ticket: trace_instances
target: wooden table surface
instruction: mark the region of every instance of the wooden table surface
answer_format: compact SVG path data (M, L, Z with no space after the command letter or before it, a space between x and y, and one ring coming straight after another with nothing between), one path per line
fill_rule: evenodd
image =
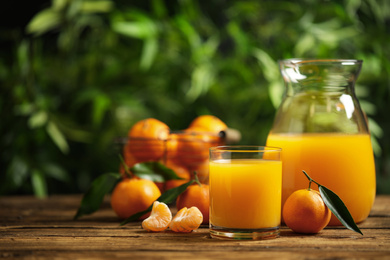
M99 211L91 215L83 217L76 221L72 220L81 200L81 195L59 195L40 200L29 196L0 197L0 258L8 259L113 259L117 258L140 259L243 259L273 258L284 259L338 259L343 258L366 259L390 259L390 196L377 196L374 206L368 219L358 225L364 234L363 236L342 227L327 228L318 234L312 235L295 234L285 226L281 228L281 235L278 239L258 241L227 241L210 238L207 225L189 234L177 233L169 231L157 233L148 233L141 228L140 222L135 222L119 227L119 222L106 200Z

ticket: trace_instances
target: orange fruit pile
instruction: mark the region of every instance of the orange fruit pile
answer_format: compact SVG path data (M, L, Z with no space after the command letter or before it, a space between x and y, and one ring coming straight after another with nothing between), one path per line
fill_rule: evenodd
M114 189L111 198L111 205L118 217L124 219L147 208L165 191L179 186L187 182L194 177L192 173L196 172L200 182L205 183L202 187L195 185L190 186L177 200L178 210L186 207L190 213L181 212L181 219L188 219L187 214L192 215L194 211L191 207L196 207L202 215L201 223L208 223L209 213L208 178L208 168L209 148L215 146L224 144L220 133L228 128L224 122L215 116L205 115L196 118L192 121L187 129L175 132L171 131L168 125L163 122L153 118L149 118L136 122L128 132L128 139L123 148L123 156L125 164L129 169L137 163L152 161L161 162L174 171L183 180L168 180L163 183L156 183L146 180L142 180L127 171L123 165L119 166L123 179ZM160 219L155 215L145 223L145 229L155 231L150 226L160 227L154 223ZM139 219L144 219L150 215L146 214ZM155 211L163 207L156 205ZM189 227L193 227L192 223Z
M192 121L187 129L180 131L173 132L165 123L153 118L149 118L136 122L131 128L128 133L128 140L123 149L123 157L126 164L129 168L140 162L155 161L163 163L168 167L174 170L179 177L183 178L183 180L173 180L166 183L158 183L161 192L178 186L190 180L192 173L197 172L199 180L203 183L208 183L208 169L209 147L223 145L223 139L219 133L229 128L223 121L216 117L211 115L203 115L197 117ZM125 176L123 166L120 166L120 172Z
M329 222L331 217L331 213L330 209L326 206L318 191L310 189L302 189L296 191L289 196L285 203L283 207L283 219L286 225L290 228L297 233L307 233L312 234L317 233L327 226Z

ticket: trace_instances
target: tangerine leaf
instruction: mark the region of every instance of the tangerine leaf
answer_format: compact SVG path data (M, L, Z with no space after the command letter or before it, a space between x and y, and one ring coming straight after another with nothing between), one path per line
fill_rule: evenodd
M154 182L163 182L169 180L175 180L173 179L179 180L184 179L177 176L177 174L173 170L167 167L161 163L153 161L149 161L151 162L144 162L135 164L130 170L132 173L141 178L150 180Z
M159 202L163 202L167 204L169 204L175 201L178 196L186 190L188 186L192 185L195 181L196 180L191 180L177 187L170 189L166 191L157 199Z
M111 191L122 176L118 173L107 173L101 175L94 180L91 185L87 191L84 195L79 208L74 218L74 220L84 215L90 214L98 210L103 201L105 195Z
M319 184L319 189L321 196L324 201L324 202L331 211L339 220L345 227L362 235L364 235L363 234L354 221L353 218L344 203L339 196L329 189L324 186L320 185Z
M189 186L195 182L195 180L190 180L190 181L179 186L168 190L163 193L160 197L156 199L156 201L163 202L166 204L169 204L175 201L178 196L186 190L188 186ZM132 221L138 220L140 217L149 212L151 212L153 205L152 203L146 210L134 214L128 218L123 221L120 225L124 225Z

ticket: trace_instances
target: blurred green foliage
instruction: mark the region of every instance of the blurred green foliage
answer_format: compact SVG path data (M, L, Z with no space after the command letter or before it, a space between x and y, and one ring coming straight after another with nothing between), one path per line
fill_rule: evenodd
M390 110L390 2L385 0L305 1L231 1L227 0L203 1L180 0L168 1L53 0L46 3L24 28L3 28L0 40L8 43L8 48L1 48L0 73L1 86L0 107L1 114L0 133L1 165L0 194L34 194L41 197L55 193L84 192L93 179L104 172L116 170L119 164L117 138L125 136L133 123L144 118L153 117L165 122L173 129L184 129L198 114L212 114L220 118L230 126L242 131L242 144L264 144L284 89L277 63L278 59L297 57L308 58L354 58L364 60L363 69L357 83L356 92L369 119L377 168L378 193L390 193L390 122L388 114Z

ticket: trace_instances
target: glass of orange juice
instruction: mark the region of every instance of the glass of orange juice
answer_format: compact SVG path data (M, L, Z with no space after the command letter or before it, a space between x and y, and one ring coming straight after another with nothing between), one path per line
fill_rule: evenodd
M281 148L258 146L219 146L210 148L209 177L210 199L210 235L215 238L236 239L252 239L257 240L262 239L275 238L279 236L279 229L281 218L281 198L282 176Z

